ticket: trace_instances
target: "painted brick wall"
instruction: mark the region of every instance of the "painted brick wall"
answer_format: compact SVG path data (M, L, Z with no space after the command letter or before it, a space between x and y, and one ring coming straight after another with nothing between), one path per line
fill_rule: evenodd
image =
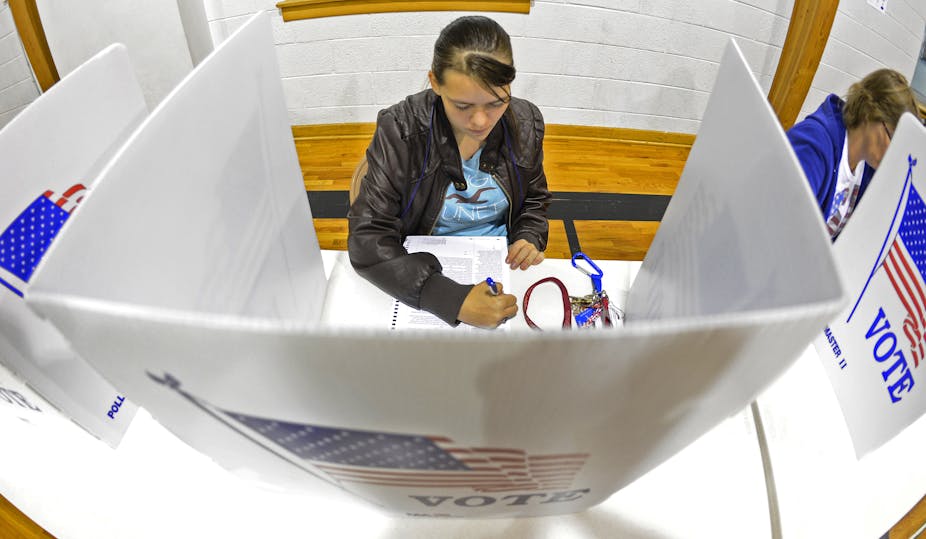
M764 91L768 92L787 31L793 0L536 0L529 15L490 13L512 36L518 75L512 91L537 103L548 122L696 133L722 52L729 36L736 37ZM424 87L434 39L443 26L462 12L439 12L361 15L283 23L272 0L205 0L212 38L219 43L256 10L269 10L274 16L275 39L292 124L372 122L377 111ZM848 82L884 64L911 75L922 35L924 6L922 0L890 0L888 15L876 11L861 0L843 0L822 66L807 102L815 105L828 92L844 93Z
M41 94L27 60L8 5L5 1L0 6L0 128L6 125L17 114Z

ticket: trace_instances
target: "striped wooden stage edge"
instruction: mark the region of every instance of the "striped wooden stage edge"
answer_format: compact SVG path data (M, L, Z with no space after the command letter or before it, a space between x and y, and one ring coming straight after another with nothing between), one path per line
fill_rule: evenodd
M554 200L549 209L550 233L547 257L567 258L580 249L593 259L642 260L651 242L670 198L675 189L694 139L694 135L629 129L564 125L547 125L545 144L545 169ZM321 247L327 249L346 250L348 195L351 173L366 149L375 127L371 122L293 126L293 135Z

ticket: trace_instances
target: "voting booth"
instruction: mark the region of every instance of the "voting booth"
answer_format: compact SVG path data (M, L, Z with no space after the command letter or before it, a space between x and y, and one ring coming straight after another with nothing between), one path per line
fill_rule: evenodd
M861 457L909 425L926 411L926 391L918 382L926 356L926 251L923 247L926 236L926 204L922 201L926 189L924 153L926 146L926 128L909 112L901 118L894 137L872 181L877 183L834 244L834 255L845 277L851 301L839 315L829 323L815 345L844 410L857 455Z
M533 516L581 511L599 503L673 456L726 418L739 412L793 362L846 301L819 212L779 124L734 42L727 47L696 143L658 233L627 296L625 326L612 331L424 332L342 327L325 304L343 292L329 291L290 134L267 18L259 14L230 37L164 100L109 163L81 207L82 217L67 223L34 275L26 299L32 310L49 319L96 368L180 438L230 470L282 487L309 490L337 487L388 512L414 516L484 517ZM76 271L67 262L80 253L84 261ZM364 298L357 294L351 308L365 310Z
M922 194L925 180L926 128L910 114L903 116L867 192L834 244L832 249L850 301L826 326L800 360L756 400L761 419L769 428L765 443L777 494L782 536L878 537L923 498L926 468L919 464L926 435L926 385L923 380L922 332L924 227Z
M117 444L135 413L136 406L85 362L53 325L37 316L27 308L22 296L28 293L35 269L66 222L79 218L81 203L96 186L99 172L147 114L147 107L123 45L112 45L73 71L24 110L0 132L0 175L5 181L0 201L0 360L51 403L91 433L112 445ZM70 258L59 260L62 270L78 272L88 256L78 248ZM89 237L88 244L98 240Z

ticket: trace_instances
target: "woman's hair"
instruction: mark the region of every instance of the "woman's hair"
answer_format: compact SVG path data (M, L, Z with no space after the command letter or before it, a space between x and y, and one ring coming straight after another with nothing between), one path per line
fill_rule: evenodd
M504 100L510 99L510 93L504 96L497 95L494 88L507 86L514 80L516 72L514 67L510 38L503 28L494 20L481 16L464 16L453 21L442 30L435 43L431 70L439 84L444 84L444 72L449 69L455 70L475 80L487 90Z
M906 78L898 72L890 69L880 69L871 73L851 86L848 92L843 110L843 117L845 126L850 129L858 127L868 122L882 122L894 128L904 112L910 112L919 118L917 105L912 91Z

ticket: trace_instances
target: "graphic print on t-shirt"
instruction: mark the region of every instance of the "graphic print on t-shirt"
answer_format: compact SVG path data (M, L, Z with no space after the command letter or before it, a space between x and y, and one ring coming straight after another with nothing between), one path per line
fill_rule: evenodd
M507 235L505 220L509 204L507 197L494 178L488 173L479 169L480 158L482 150L480 149L469 159L462 162L467 189L458 191L452 184L448 187L441 212L433 232L434 235L501 236Z

